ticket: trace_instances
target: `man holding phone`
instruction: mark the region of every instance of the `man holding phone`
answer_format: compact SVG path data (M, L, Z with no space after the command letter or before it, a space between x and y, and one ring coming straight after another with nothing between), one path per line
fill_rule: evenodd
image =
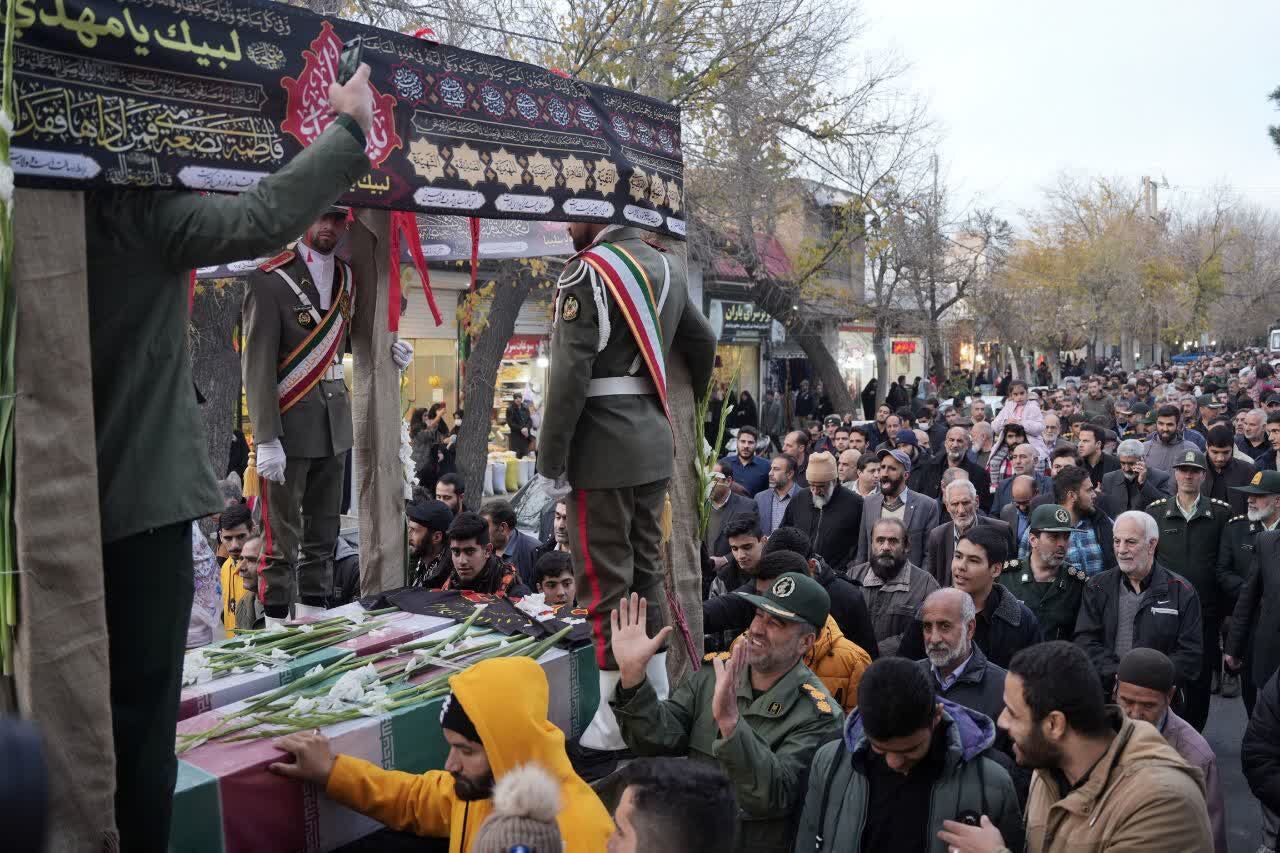
M306 228L371 168L364 149L374 110L367 66L362 65L346 85L331 84L328 101L336 119L315 141L278 172L241 195L202 195L186 192L103 190L86 194L85 221L93 391L116 772L115 813L121 851L167 851L176 765L174 742L187 623L193 596L191 521L223 510L208 460L187 343L189 274L192 268L231 262L274 250ZM146 488L139 488L139 465L145 466Z

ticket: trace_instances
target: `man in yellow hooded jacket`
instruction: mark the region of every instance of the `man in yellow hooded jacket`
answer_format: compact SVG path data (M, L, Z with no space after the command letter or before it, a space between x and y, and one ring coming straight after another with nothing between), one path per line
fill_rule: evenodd
M527 657L485 660L449 679L451 691L442 708L441 727L450 749L444 770L415 774L387 770L355 757L332 754L327 738L318 732L292 734L277 741L278 748L293 754L296 763L275 763L270 768L281 775L321 785L329 797L394 829L450 839L449 853L468 853L479 828L492 809L491 794L495 782L520 765L535 761L559 781L562 809L557 818L566 853L597 853L604 850L614 827L609 814L593 790L574 773L565 751L563 732L548 720L549 686L541 666Z

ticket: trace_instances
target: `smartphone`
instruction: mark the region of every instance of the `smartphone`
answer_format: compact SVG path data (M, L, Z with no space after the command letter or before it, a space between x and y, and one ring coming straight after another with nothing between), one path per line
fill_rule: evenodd
M358 69L362 61L363 49L363 38L358 36L348 41L344 42L337 66L337 83L342 84L347 83Z

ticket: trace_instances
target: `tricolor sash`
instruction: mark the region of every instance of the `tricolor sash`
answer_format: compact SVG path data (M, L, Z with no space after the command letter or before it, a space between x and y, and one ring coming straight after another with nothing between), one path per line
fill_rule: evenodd
M621 309L647 367L667 418L671 419L669 407L661 319L658 304L660 298L643 267L630 252L614 243L601 242L582 252L578 256L598 274Z
M329 311L320 319L307 337L281 361L277 369L279 406L282 415L314 388L335 361L345 338L349 309L349 269L345 263L338 261L333 265L338 283ZM301 295L300 290L283 270L277 268L278 273ZM316 313L304 296L308 309Z

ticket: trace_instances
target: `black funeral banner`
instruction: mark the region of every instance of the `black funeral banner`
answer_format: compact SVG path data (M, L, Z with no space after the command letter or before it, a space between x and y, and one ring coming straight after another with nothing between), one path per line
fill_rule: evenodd
M375 94L375 120L366 148L374 167L343 200L354 206L495 219L604 221L637 225L679 237L685 234L679 110L656 100L574 80L541 68L429 42L280 4L255 0L16 0L16 93L12 161L18 186L77 189L105 186L240 192L281 167L331 123L326 99L344 42L361 36Z

